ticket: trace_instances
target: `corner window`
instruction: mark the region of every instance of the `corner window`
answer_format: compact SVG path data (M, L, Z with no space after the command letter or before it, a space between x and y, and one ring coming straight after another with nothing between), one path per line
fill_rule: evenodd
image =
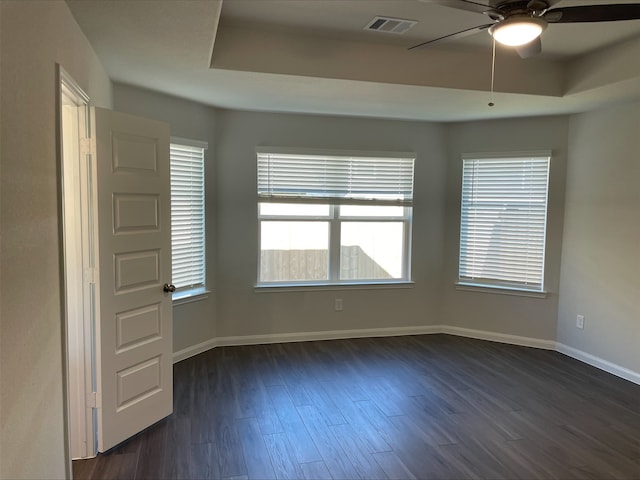
M204 153L207 148L207 143L190 140L172 138L170 146L171 208L172 277L172 282L176 287L174 298L183 296L189 293L199 293L204 291L205 282L205 212L204 173Z
M381 283L410 280L410 248L414 159L412 155L339 155L267 152L261 151L258 155L258 216L260 235L258 285Z
M472 156L463 159L459 273L459 284L503 288L536 292L542 292L544 288L544 271L548 185L550 153L545 154L482 157Z

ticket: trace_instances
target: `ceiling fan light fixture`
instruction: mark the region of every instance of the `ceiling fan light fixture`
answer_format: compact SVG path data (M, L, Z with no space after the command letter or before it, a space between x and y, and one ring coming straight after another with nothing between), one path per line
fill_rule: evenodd
M543 19L535 17L523 16L512 16L504 20L489 28L489 32L498 43L509 46L519 46L524 45L538 38L547 27L547 22Z

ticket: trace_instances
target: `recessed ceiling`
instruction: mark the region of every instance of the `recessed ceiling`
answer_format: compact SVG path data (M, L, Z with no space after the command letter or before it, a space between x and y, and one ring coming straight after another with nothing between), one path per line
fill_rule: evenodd
M486 32L408 53L408 46L487 22L483 15L447 7L424 0L188 0L144 0L128 1L68 0L70 8L113 80L224 108L448 121L562 113L585 110L609 102L640 97L640 21L550 25L543 37L543 54L524 61L508 49L497 49L494 108L488 108L491 66L491 39ZM363 30L375 15L419 21L402 36ZM554 1L556 7L590 4L594 1ZM596 3L636 3L628 0L600 0Z
M238 26L247 25L263 29L274 29L361 41L395 43L408 47L421 42L487 23L489 19L480 14L447 7L424 0L224 0L222 11L221 24ZM613 44L640 34L639 21L628 22L551 25L545 35L544 56L563 59L588 53L596 49ZM394 17L419 21L417 25L401 38L381 38L371 32L362 32L362 27L367 24L374 15ZM590 4L635 4L638 0L550 0L553 7L572 6ZM491 47L491 37L486 32L458 40L449 45ZM480 1L494 6L499 0Z

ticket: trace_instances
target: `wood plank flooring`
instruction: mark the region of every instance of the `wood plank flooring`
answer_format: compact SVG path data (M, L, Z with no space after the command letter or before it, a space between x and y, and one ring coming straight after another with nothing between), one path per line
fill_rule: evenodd
M174 414L105 454L92 459L73 462L73 474L76 479L441 479L640 479L640 387L555 352L444 335L427 335L217 348L174 365Z

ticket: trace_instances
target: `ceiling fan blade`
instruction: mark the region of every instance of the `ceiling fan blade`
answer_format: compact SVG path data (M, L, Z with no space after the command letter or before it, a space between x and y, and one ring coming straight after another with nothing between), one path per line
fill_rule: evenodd
M556 8L547 11L542 17L549 23L567 23L590 22L600 22L630 20L640 19L640 3L634 4L587 5L581 6Z
M432 3L448 7L479 13L484 13L488 11L495 11L495 8L493 6L486 4L481 1L469 0L419 0L425 3Z
M542 45L540 37L539 37L524 45L516 47L515 49L519 56L524 59L531 57L538 54L542 51Z
M417 49L426 46L435 42L452 39L457 39L472 35L488 28L493 25L493 23L474 27L451 34L440 37L435 39L429 40L413 46L408 49L409 51Z

